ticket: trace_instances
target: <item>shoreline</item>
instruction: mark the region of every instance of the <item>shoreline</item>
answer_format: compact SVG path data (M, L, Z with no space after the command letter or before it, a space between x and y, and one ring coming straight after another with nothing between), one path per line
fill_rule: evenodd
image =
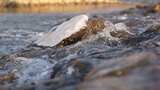
M14 7L1 7L0 10L1 13L13 12L16 13L39 13L54 12L84 12L92 10L98 10L103 9L107 11L107 10L118 9L124 9L136 7L137 4L121 3L107 3L107 4L102 3L100 4L65 4L67 5L59 4L54 5L52 4L36 5L21 5Z
M4 1L0 1L0 5L5 4L10 4L14 3L18 5L38 5L49 4L53 4L51 5L56 4L92 4L107 3L116 3L121 1L117 0L2 0Z

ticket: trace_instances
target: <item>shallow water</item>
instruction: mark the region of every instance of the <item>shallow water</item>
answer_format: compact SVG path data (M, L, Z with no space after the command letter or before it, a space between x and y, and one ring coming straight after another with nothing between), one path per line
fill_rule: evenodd
M24 47L32 42L32 38L35 38L32 36L34 36L41 32L46 32L50 30L55 24L62 22L66 19L67 16L71 17L68 15L63 15L63 13L60 17L58 14L39 14L41 15L35 14L1 14L0 21L0 40L1 46L0 51L1 55L3 52L4 54L13 52Z
M122 58L122 65L119 61L118 65L116 60L123 57L124 58L135 53L139 53L147 51L148 52L154 52L158 54L160 49L158 45L151 42L156 43L160 42L159 39L159 34L155 33L151 34L143 34L151 25L160 24L160 17L159 13L153 13L155 14L150 13L146 15L132 13L123 13L118 11L110 13L105 12L97 13L91 13L91 15L95 15L102 16L106 19L114 23L118 23L121 22L125 24L130 27L131 32L138 36L142 34L142 36L136 38L140 38L140 40L131 40L126 44L122 44L120 43L107 41L104 37L95 39L94 38L90 38L86 40L80 41L75 44L61 48L51 48L29 47L25 47L32 43L37 37L42 35L44 32L48 32L52 27L57 25L80 13L45 13L38 14L34 13L30 14L12 14L6 13L0 15L0 55L9 54L11 55L11 59L5 58L0 58L0 75L2 76L8 73L15 73L15 79L10 81L6 80L2 85L10 87L15 87L17 88L22 87L26 88L34 86L37 90L41 89L43 90L56 89L54 90L64 88L61 90L75 90L73 85L78 84L85 75L84 73L87 73L94 68L96 68L104 62L110 61L112 63L108 63L109 70L109 74L113 72L118 69L126 71L123 69L132 66L132 64L124 61L125 67L124 67ZM144 80L139 80L143 85L137 90L145 90L141 88L146 88L148 84L144 83L145 80L152 81L152 79L155 84L154 78L160 78L157 76L155 77L147 73L143 72L139 74L140 71L135 70L134 74L127 78L133 78L138 77ZM128 84L132 87L137 85L135 82L131 82ZM11 54L15 52L21 55L17 57ZM103 65L97 68L103 71L103 66L105 69L105 65ZM26 50L32 50L27 52L22 52ZM145 79L140 77L146 75ZM160 64L156 60L154 63ZM124 89L127 90L135 90L133 89ZM140 46L136 46L137 43ZM157 80L158 84L160 81ZM113 88L109 90L114 90Z

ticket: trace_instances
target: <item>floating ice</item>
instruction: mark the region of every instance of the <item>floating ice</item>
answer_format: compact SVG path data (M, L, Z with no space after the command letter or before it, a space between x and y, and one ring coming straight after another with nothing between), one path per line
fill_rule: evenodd
M49 32L44 35L34 43L40 46L45 46L52 47L58 44L63 40L66 38L67 38L73 34L79 31L81 31L79 30L86 26L86 22L88 21L88 16L86 15L78 15L80 16L76 16L70 19L70 20L63 23L57 27L55 31L51 32Z

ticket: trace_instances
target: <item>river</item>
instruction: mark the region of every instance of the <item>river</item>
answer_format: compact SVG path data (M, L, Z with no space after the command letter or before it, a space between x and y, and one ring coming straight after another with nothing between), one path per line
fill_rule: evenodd
M37 8L38 10L27 9L27 7L25 11L23 8L9 11L7 10L1 11L0 18L0 80L3 82L0 82L0 90L11 90L9 89L17 90L78 90L134 90L159 90L160 76L159 62L160 50L160 34L159 32L160 14L147 11L146 13L144 9L137 8L127 9L123 5L119 7L115 5L116 8L112 7L109 9L108 7L104 8L96 8L102 6L96 6L91 9L87 9L83 6L82 9L72 8L73 10L64 7L60 9L54 9L53 11L48 10L49 7L43 10ZM40 36L49 31L52 27L60 24L72 17L77 15L86 13L93 16L95 15L100 16L114 24L119 23L123 23L127 25L129 29L135 36L121 42L121 40L115 42L107 41L104 37L96 39L91 38L89 39L80 41L75 44L60 48L50 48L29 46ZM83 11L84 7L86 9Z

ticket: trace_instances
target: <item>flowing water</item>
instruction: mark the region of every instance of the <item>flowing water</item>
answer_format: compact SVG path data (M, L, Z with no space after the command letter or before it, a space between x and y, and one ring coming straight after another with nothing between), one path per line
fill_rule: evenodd
M0 56L5 57L0 59L0 76L14 74L14 79L9 80L1 78L0 86L4 89L17 88L14 90L22 90L26 88L33 90L57 90L75 90L75 85L79 84L84 77L86 73L87 73L94 68L98 68L99 71L97 76L92 74L90 78L95 78L99 77L99 73L103 75L106 69L105 76L111 76L119 78L116 84L113 77L113 81L109 79L114 84L115 82L115 87L111 89L108 83L106 87L109 90L135 90L135 85L137 90L145 90L149 84L149 90L160 90L154 86L160 83L159 71L158 66L160 63L159 61L152 61L148 64L144 66L148 68L155 64L154 68L147 69L143 69L140 62L144 62L146 61L137 58L136 61L128 59L128 56L135 57L139 55L132 56L132 54L135 54L147 52L151 52L156 53L156 55L148 53L140 56L145 58L146 54L149 58L148 59L155 59L159 58L160 51L160 37L159 33L148 33L147 29L153 25L159 25L160 21L160 17L159 13L150 13L146 15L141 14L143 10L139 11L135 9L123 12L123 11L106 12L108 11L104 9L102 11L90 12L90 15L96 15L101 16L110 21L114 23L125 23L129 27L131 32L138 36L130 40L124 44L117 42L119 41L114 42L108 41L103 37L94 39L94 37L89 39L80 41L75 44L71 45L61 48L52 48L30 47L26 47L28 46L44 33L49 31L52 27L58 25L63 22L67 20L73 16L78 15L85 12L64 13L58 11L58 13L17 13L4 13L0 14ZM128 77L122 73L122 77L118 76L113 72L117 70L124 71L130 70ZM85 83L78 90L91 90L93 89L86 88ZM122 82L121 78L123 77L127 77L125 82L121 84L117 84L118 82ZM14 56L15 53L22 54L19 56ZM94 86L94 81L90 83L86 82ZM151 74L153 70L156 74ZM137 82L141 84L141 86L138 86ZM125 88L127 82L129 86ZM105 62L108 64L101 65ZM103 89L101 87L96 90ZM140 72L144 70L147 72ZM121 75L121 72L117 74ZM134 81L135 78L138 81ZM114 89L116 88L122 88L120 89ZM157 78L157 81L154 79ZM19 12L18 10L15 12ZM102 73L100 72L102 69Z

